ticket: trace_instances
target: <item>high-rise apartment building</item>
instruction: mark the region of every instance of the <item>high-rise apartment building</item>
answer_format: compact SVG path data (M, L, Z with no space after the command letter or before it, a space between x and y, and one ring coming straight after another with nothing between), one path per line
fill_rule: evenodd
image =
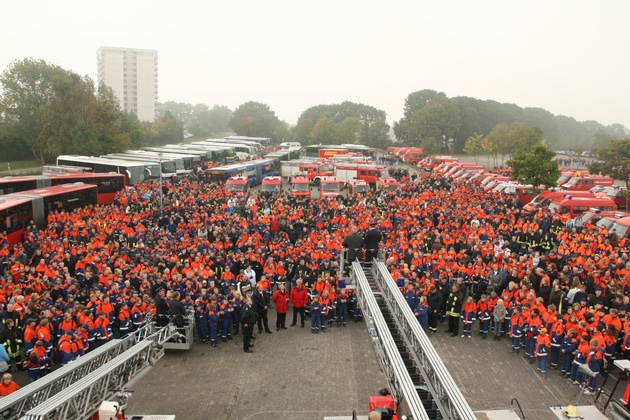
M134 49L124 48L100 47L98 51L98 82L102 82L111 87L119 100L122 109L127 112L134 112L141 121L154 121L158 89L158 69L157 50Z

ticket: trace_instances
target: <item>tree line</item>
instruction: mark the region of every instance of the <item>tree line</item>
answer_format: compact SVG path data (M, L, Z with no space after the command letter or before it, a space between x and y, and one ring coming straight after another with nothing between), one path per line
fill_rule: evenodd
M242 104L234 110L222 105L191 104L171 101L157 104L155 122L140 122L135 115L122 111L112 90L104 85L97 86L93 80L42 60L25 59L14 61L0 76L0 146L5 152L1 160L16 160L34 158L41 162L51 162L58 154L76 154L97 155L141 147L148 144L181 143L185 132L198 138L220 136L233 132L239 135L269 137L277 141L299 141L302 145L356 143L384 149L392 144L391 128L386 121L386 113L372 106L348 101L337 104L315 105L303 111L294 127L279 119L268 105L252 101ZM393 125L393 134L398 144L420 146L428 153L487 153L502 161L503 157L513 158L519 150L526 150L543 139L550 148L593 150L613 139L625 136L626 128L619 124L604 126L594 121L579 122L569 117L556 116L541 108L521 108L515 105L464 97L449 98L444 93L431 90L420 90L409 94L404 102L403 117Z

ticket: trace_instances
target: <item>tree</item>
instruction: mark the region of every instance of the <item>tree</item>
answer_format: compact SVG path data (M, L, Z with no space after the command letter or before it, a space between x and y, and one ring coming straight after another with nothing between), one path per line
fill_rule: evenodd
M560 174L557 161L553 159L556 153L550 150L542 141L534 145L530 151L519 150L515 153L514 157L506 162L508 166L512 168L511 179L516 180L525 185L530 184L536 189L540 186L543 185L549 188L555 187Z
M18 139L22 142L22 148L29 150L41 164L53 160L58 154L74 154L97 155L128 149L132 141L136 144L142 144L143 136L138 130L138 124L133 122L135 117L126 116L120 109L119 103L112 90L101 84L97 93L94 82L87 76L83 77L64 69L41 60L26 59L14 62L0 76L3 92L0 98L0 114L4 115L4 127L7 138Z
M440 149L440 144L435 138L431 137L425 137L424 139L423 137L421 144L422 150L425 155L433 155L439 153Z
M336 132L336 124L330 119L325 117L318 120L311 131L309 135L309 144L341 144L337 143Z
M463 150L466 154L474 156L475 160L475 163L478 163L478 155L484 150L482 145L484 138L480 135L475 133L475 135L470 137L466 142Z
M509 149L508 154L511 158L519 150L527 152L535 145L542 141L543 137L543 131L538 127L523 123L515 123L510 126L509 135L510 151Z
M493 156L494 166L495 168L497 165L497 152L493 142L487 137L482 138L481 147L489 156L491 155Z
M404 111L404 116L397 122L395 122L393 127L395 136L398 141L410 145L420 145L420 140L414 132L412 122L414 114L425 107L432 101L438 98L444 99L447 96L442 92L438 92L434 90L426 89L410 93L405 100Z
M436 140L440 149L448 150L448 143L453 137L459 128L460 120L459 108L454 100L441 96L437 96L422 108L415 111L412 116L410 131L412 139L418 139L422 140L426 137L432 138Z
M170 112L166 112L164 115L157 117L153 123L146 123L147 141L148 144L159 145L176 142L181 142L183 139L183 123L175 118Z
M626 183L626 187L629 187L630 173L630 137L623 139L614 139L608 142L608 144L598 149L597 154L598 158L589 165L589 170L595 173L601 173L612 177L615 179L622 180Z
M0 102L0 113L4 114L7 129L10 134L23 140L26 146L37 160L43 164L46 160L48 149L47 138L40 136L44 125L43 114L55 95L54 81L63 79L67 74L65 70L58 66L51 65L42 60L25 59L15 61L0 75L0 82L3 92Z
M305 110L301 115L296 126L293 131L294 138L303 144L312 143L315 137L321 138L320 134L314 135L313 131L320 122L327 128L334 128L334 133L326 136L328 144L358 143L374 147L386 148L389 141L389 126L386 122L386 116L385 112L363 104L346 101L339 104L327 105L318 105ZM317 127L316 132L320 131L322 127Z
M510 142L509 127L505 124L497 124L488 134L487 139L492 143L495 154L497 155L499 154L503 156L506 155L511 148ZM502 156L501 162L503 162L503 158Z
M231 127L237 135L260 137L267 137L272 138L277 125L280 124L280 121L268 105L251 101L241 105L235 110L230 123Z

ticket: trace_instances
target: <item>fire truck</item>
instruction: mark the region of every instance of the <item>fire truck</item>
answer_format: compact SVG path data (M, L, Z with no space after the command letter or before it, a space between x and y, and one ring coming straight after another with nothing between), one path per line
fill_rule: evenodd
M395 191L399 189L401 184L395 179L391 177L382 177L377 180L376 185L376 190L379 191Z
M387 167L383 166L367 164L343 163L335 165L335 174L340 183L344 184L344 185L353 180L359 179L364 181L374 187L379 178L385 177L389 177L389 173Z
M362 180L352 180L354 181L349 181L347 185L348 189L348 195L351 196L356 194L360 194L368 192L370 188L369 184Z
M313 182L321 176L330 176L334 175L334 167L329 161L322 159L309 159L307 160L294 160L282 163L281 172L282 177L289 179L297 175L304 175L308 177L309 181Z
M261 191L264 193L280 193L282 190L282 178L278 176L268 176L263 179L262 184Z
M298 175L291 178L290 185L291 185L290 194L291 196L296 197L300 199L310 199L311 195L310 190L310 183L308 177L304 175Z
M333 197L340 195L340 183L337 177L333 176L324 176L319 178L319 184L320 198Z
M249 178L245 176L236 176L234 177L230 177L226 182L226 189L236 195L246 195L249 189Z

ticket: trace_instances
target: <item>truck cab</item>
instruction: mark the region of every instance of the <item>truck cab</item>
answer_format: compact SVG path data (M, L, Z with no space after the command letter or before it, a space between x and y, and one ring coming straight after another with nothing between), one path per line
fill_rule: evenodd
M262 193L274 193L274 194L282 192L282 178L279 176L268 176L263 179L261 189Z
M334 176L323 176L319 178L319 189L321 198L330 197L334 197L340 195L340 184L338 179Z
M399 189L401 184L395 179L391 177L382 177L376 180L376 190L379 191L396 191Z
M246 195L249 190L249 181L248 177L244 176L236 176L229 178L226 182L226 189L236 195Z
M349 195L362 194L367 192L371 189L370 188L369 184L363 180L353 180L348 182L347 187L348 185L348 193Z
M310 183L308 177L303 175L298 175L291 178L290 185L290 195L302 199L310 199L311 195L310 188Z

